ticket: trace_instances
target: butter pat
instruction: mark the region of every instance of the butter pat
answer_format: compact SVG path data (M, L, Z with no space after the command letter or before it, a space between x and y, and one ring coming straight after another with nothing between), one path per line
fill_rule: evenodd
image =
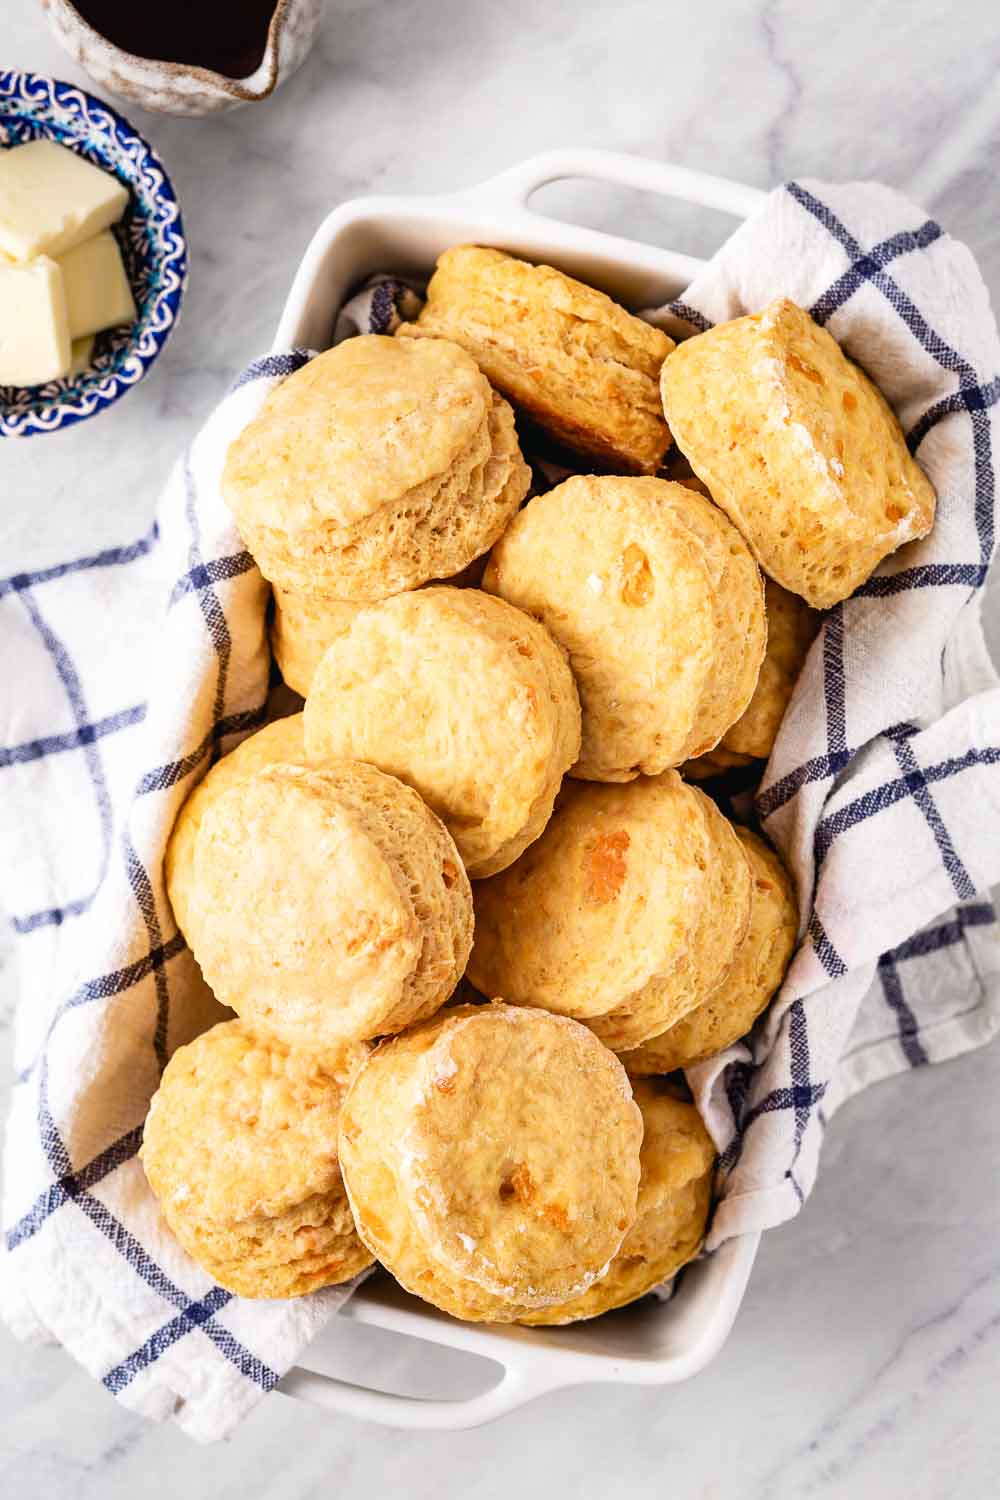
M5 260L0 263L0 385L29 386L43 384L68 374L71 360L68 314L61 271L55 261L43 256L26 265Z
M63 274L69 321L70 337L74 340L135 319L136 309L117 243L108 229L70 250L58 260Z
M58 256L101 231L121 217L128 202L128 192L114 177L54 142L38 139L0 152L0 248L17 261L27 261L38 255Z
M95 340L92 335L73 340L71 348L71 363L68 373L71 377L79 375L87 371L92 363Z

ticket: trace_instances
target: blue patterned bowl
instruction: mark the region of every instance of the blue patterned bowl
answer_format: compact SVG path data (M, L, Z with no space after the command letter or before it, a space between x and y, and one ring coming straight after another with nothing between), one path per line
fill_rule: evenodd
M0 437L23 437L69 427L109 407L143 378L159 354L176 322L186 278L187 256L181 216L172 185L156 153L116 111L76 86L25 72L0 70L0 149L43 136L69 147L98 166L113 173L130 191L130 202L123 219L115 228L138 311L137 322L97 335L91 365L78 375L31 388L0 386Z

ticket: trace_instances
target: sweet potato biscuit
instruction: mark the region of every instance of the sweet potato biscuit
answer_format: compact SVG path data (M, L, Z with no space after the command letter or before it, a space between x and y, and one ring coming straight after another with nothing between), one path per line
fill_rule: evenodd
M729 974L708 999L662 1033L620 1056L631 1074L664 1073L692 1065L713 1056L746 1034L779 988L797 942L798 910L794 887L779 857L764 841L745 828L735 830L749 860L752 875L750 928Z
M687 761L680 767L681 774L689 781L704 781L725 775L732 770L742 768L753 763L754 757L728 751L721 745L693 760Z
M182 806L167 844L164 862L164 872L168 895L179 928L190 944L192 925L189 915L193 892L195 845L204 814L223 793L244 779L267 766L280 763L305 764L302 714L296 714L269 724L249 737L213 766L190 794Z
M273 590L274 609L270 632L271 648L285 683L303 697L307 696L318 664L329 645L350 626L357 614L368 605L368 601L352 601L320 598L275 586Z
M690 486L681 483L665 486L664 499L678 520L700 541L715 589L717 654L715 668L709 673L700 701L686 755L695 756L712 748L751 703L765 654L767 628L761 575L746 543L722 511Z
M659 1082L633 1081L634 1098L642 1113L644 1129L640 1158L641 1170L636 1219L605 1275L581 1296L563 1304L523 1315L518 1321L531 1325L564 1324L592 1317L630 1303L666 1281L696 1255L703 1241L710 1208L715 1148L694 1105L674 1097Z
M426 304L416 322L401 325L397 337L447 337L470 351L495 387L560 444L595 461L601 467L648 474L657 472L670 441L658 395L659 370L674 342L661 331L628 313L604 294L546 265L533 265L492 249L460 245L441 254L428 288Z
M508 603L478 591L439 586L399 595L362 611L326 651L314 677L305 712L306 743L313 760L345 757L371 762L413 787L448 827L470 876L478 878L505 868L543 831L563 776L580 751L580 712L576 689L564 654L543 626Z
M707 748L746 707L759 669L764 639L763 603L756 566L732 527L707 502L682 486L651 478L575 476L529 502L494 548L482 585L540 619L569 653L584 713L581 757L570 774L589 780L626 781L641 773L654 775L687 759L693 746Z
M662 502L663 481L575 475L527 504L494 548L482 586L540 619L568 652L583 708L583 748L572 775L594 780L627 781L641 773L655 774L683 759L699 703L714 663L716 644L715 594L702 549Z
M490 547L526 493L531 475L519 451L512 413L464 350L443 340L407 341L369 334L350 339L313 360L272 390L258 415L229 447L221 488L249 550L272 583L300 593L340 600L375 600L459 571Z
M700 814L704 824L707 878L707 890L684 961L673 970L666 982L674 1014L683 1014L717 989L731 972L749 930L751 913L752 877L749 862L734 828L711 800L695 787L687 787L688 815L693 823ZM655 1033L651 1030L656 1016L663 1014L664 985L651 985L618 1004L608 1013L587 1019L586 1023L608 1047L617 1051L634 1046Z
M475 886L476 930L467 976L482 993L576 1017L611 1036L617 1045L636 1045L698 1005L734 958L749 921L749 878L741 850L719 814L707 815L708 800L672 772L622 785L576 784L565 790L543 835L507 870ZM619 1024L629 1041L618 1038Z
M635 1216L643 1122L623 1068L584 1027L563 1017L493 1005L454 1008L377 1048L355 1078L341 1112L339 1154L360 1237L404 1287L456 1316L473 1321L513 1321L522 1314L584 1293L616 1254Z
M752 699L743 715L725 734L721 743L724 749L734 754L764 759L769 757L782 720L810 647L822 624L822 616L795 594L791 594L771 579L765 579L765 602L768 634L766 654Z
M372 766L347 760L312 768L283 764L262 769L226 790L204 810L194 843L193 878L187 897L188 939L210 987L260 1034L316 1051L397 1030L434 1012L452 993L463 971L471 942L472 910L469 882L449 833L414 791Z
M743 534L767 574L817 608L826 608L847 597L867 578L881 560L909 540L927 535L933 523L936 497L928 479L910 455L896 417L870 379L845 356L831 335L789 299L777 299L761 312L724 323L680 345L665 362L661 377L664 408L677 442L715 499Z
M241 1021L222 1022L173 1054L149 1108L140 1155L148 1179L169 1227L189 1254L222 1286L246 1298L295 1297L351 1278L373 1262L356 1233L337 1158L336 1145L342 1090L309 1055L253 1035Z
M352 622L359 610L379 601L322 599L275 586L273 590L274 608L270 634L272 650L286 684L303 697L307 696L316 669L326 649ZM489 554L475 560L452 577L437 581L462 588L479 588Z

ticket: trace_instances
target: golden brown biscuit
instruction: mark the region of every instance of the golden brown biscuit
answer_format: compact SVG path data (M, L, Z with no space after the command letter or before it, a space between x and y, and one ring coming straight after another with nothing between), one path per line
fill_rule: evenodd
M761 586L756 566L734 528L711 504L684 487L657 479L575 476L529 502L494 548L482 586L540 619L568 652L584 710L581 757L570 774L589 780L626 781L641 773L654 775L714 743L747 706L756 680L766 637Z
M529 1309L554 1305L588 1290L618 1250L635 1216L642 1120L622 1065L585 1029L567 1018L492 1004L454 1008L378 1048L356 1076L342 1109L339 1153L360 1237L404 1287L456 1316L473 1321L512 1321Z
M727 518L709 499L692 490L690 484L670 484L664 499L675 516L701 544L715 593L717 655L714 668L709 674L699 704L686 756L695 756L712 748L752 702L765 654L768 631L761 574L745 542Z
M767 618L767 649L755 692L744 714L726 733L721 743L724 749L734 754L763 759L769 758L782 720L810 647L822 624L822 616L796 595L788 592L769 577L765 582L765 603Z
M274 608L270 634L272 650L285 683L304 698L308 695L314 673L326 649L351 623L360 610L377 601L352 601L317 598L277 587L273 588ZM489 555L478 558L451 578L439 581L461 588L479 588Z
M663 1015L666 995L673 1015L682 1015L713 993L731 972L749 929L751 902L751 870L733 825L699 788L687 786L688 816L693 824L700 813L704 825L706 856L706 895L686 952L663 984L652 984L617 1003L609 1012L588 1018L585 1022L611 1050L619 1051L636 1046L653 1034L654 1018Z
M140 1154L147 1177L169 1227L189 1254L222 1286L246 1298L295 1297L349 1279L370 1265L373 1259L357 1236L339 1167L336 1145L342 1090L311 1056L254 1036L241 1021L222 1022L173 1054L150 1105Z
M267 766L279 763L305 764L303 716L299 713L271 723L242 741L237 747L215 764L195 787L182 806L167 844L164 861L164 872L167 891L178 927L190 944L192 930L189 914L193 880L194 849L204 813L220 795L242 780Z
M471 357L456 345L441 340L407 341L367 334L346 341L309 362L271 391L258 415L230 445L222 480L223 495L261 572L274 584L303 594L339 600L376 600L459 571L490 547L526 493L531 475L521 456L510 406L494 393Z
M606 1274L581 1296L565 1303L523 1315L518 1321L530 1325L559 1325L590 1318L632 1302L666 1281L696 1255L703 1241L710 1208L715 1156L715 1147L694 1105L672 1096L660 1081L634 1080L632 1091L643 1116L644 1131L640 1157L641 1170L636 1219Z
M580 751L580 712L576 689L565 656L542 625L504 601L477 591L439 586L396 596L363 611L325 653L314 678L305 713L305 736L311 759L350 758L369 761L413 787L448 827L470 876L479 878L505 868L543 831L563 776Z
M778 855L761 839L743 827L735 830L751 864L752 884L750 927L730 972L709 998L658 1036L621 1055L628 1071L635 1074L664 1073L687 1067L717 1054L747 1033L779 988L797 942L798 908L793 884Z
M368 601L351 601L320 598L275 586L273 590L274 609L270 632L271 648L285 683L303 697L307 696L318 664L329 645L350 626L357 614L368 605Z
M933 523L936 497L928 479L910 455L896 417L872 382L845 356L831 335L789 299L777 299L761 312L724 323L681 344L664 363L661 379L664 408L677 442L717 502L741 531L767 574L817 608L826 608L850 595L885 557L909 540L927 535Z
M722 776L735 769L742 768L753 763L754 757L731 752L721 745L695 759L685 762L680 768L682 775L689 781L703 781Z
M441 255L427 291L427 302L416 322L401 325L397 337L443 337L454 340L472 354L495 387L560 444L595 461L602 467L638 473L656 473L671 440L662 416L657 386L660 367L674 343L661 331L630 314L604 294L546 265L532 265L493 249L459 245Z
M710 801L672 772L622 785L576 784L564 792L544 834L507 870L475 886L476 930L467 976L480 992L520 1005L541 1007L583 1020L614 1046L636 1045L695 1007L720 982L735 957L749 922L750 880L746 857L726 821Z
M188 941L210 987L261 1035L276 1037L290 1045L324 1051L399 1029L434 1012L451 995L465 967L473 930L470 886L450 834L414 791L370 765L342 760L313 768L284 764L270 766L236 782L204 807L194 842L190 884L185 897Z

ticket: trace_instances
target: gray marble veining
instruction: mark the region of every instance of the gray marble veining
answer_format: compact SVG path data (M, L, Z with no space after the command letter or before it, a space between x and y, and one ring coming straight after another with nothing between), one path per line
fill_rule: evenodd
M162 152L181 196L194 262L183 322L154 376L100 421L0 452L0 556L33 567L144 531L171 458L239 365L268 346L292 270L317 221L339 199L365 192L457 189L548 146L583 144L647 153L764 186L790 175L881 178L911 195L973 247L995 299L1000 295L1000 225L994 181L1000 143L1000 13L990 0L943 7L934 0L799 3L554 0L493 6L479 0L332 0L318 46L300 74L266 105L201 123L133 114ZM681 1500L795 1500L814 1495L886 1500L987 1500L997 1494L1000 1434L992 1409L1000 1374L1000 1053L995 1049L883 1084L845 1107L829 1134L819 1186L800 1219L767 1236L736 1331L718 1362L690 1384L662 1391L601 1387L559 1393L479 1432L411 1436L331 1418L278 1395L265 1402L230 1443L206 1450L128 1415L56 1350L24 1350L0 1331L0 1494L62 1500L184 1494L192 1500L393 1494L476 1497L669 1494ZM544 211L707 254L725 230L722 219L614 190L563 183L538 195ZM463 1360L357 1329L343 1354L373 1383L455 1395L468 1374ZM3 7L3 63L85 81L47 35L37 0L8 0ZM0 1106L7 1089L11 963L0 968ZM993 646L1000 649L1000 591L995 583L988 609Z

